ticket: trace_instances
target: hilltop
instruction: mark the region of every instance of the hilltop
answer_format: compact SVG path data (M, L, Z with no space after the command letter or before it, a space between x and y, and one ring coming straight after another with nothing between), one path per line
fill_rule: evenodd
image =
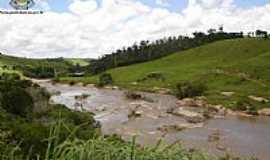
M266 99L270 97L270 40L251 38L246 38L242 39L225 40L212 43L184 51L175 53L171 55L154 61L117 68L106 71L111 74L114 80L114 84L122 87L143 90L148 90L152 91L158 88L165 88L174 89L179 82L184 82L189 81L193 83L199 82L205 84L207 88L206 96L211 103L223 104L230 107L234 107L241 104L256 106L256 108L269 107L267 103L258 102L248 98L249 96L262 97ZM98 79L98 76L91 76L93 77L73 78L60 78L63 82L71 82L97 83ZM154 73L158 73L162 75L162 80L150 79L146 77ZM232 96L226 96L222 95L222 92L229 92L233 94Z

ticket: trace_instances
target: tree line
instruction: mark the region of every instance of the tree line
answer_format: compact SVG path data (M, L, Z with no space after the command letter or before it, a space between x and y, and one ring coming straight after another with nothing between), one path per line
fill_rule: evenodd
M209 29L207 33L201 32L194 32L193 37L183 36L177 36L169 37L161 39L151 42L147 40L144 40L137 44L137 43L131 46L116 50L116 51L110 54L107 54L98 59L91 61L91 64L89 66L89 70L91 74L97 74L105 71L112 68L129 65L137 63L145 62L160 58L171 54L176 52L185 50L196 47L212 42L220 40L229 39L242 38L244 37L243 32L228 33L223 31L223 27L220 27L218 30L214 29Z

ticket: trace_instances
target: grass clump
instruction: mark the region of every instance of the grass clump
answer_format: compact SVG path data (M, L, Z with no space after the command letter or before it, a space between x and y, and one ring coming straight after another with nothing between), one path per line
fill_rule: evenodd
M192 98L198 96L202 96L205 91L206 91L207 87L201 83L188 82L184 82L182 83L178 83L176 87L176 94L177 98L181 99L188 98Z
M100 75L99 78L98 86L101 87L105 86L106 85L111 85L113 83L113 79L111 75L112 74L106 73L104 73Z
M236 101L236 103L232 105L232 109L238 111L242 111L247 113L251 115L258 115L258 109L260 109L256 107L255 104L250 101L251 100L246 99L242 98L244 99L238 99L240 100Z

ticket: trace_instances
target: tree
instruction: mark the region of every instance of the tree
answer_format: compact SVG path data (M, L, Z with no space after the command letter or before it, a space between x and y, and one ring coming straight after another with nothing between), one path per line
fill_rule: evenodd
M213 28L209 29L208 32L207 30L208 34L215 34L216 33L216 29L211 29Z
M225 32L222 30L224 29L222 24L221 26L220 24L219 31L221 33Z
M194 32L193 34L195 38L201 38L205 37L205 34L202 32Z
M255 34L256 34L257 37L268 38L268 34L267 31L260 30L256 30Z

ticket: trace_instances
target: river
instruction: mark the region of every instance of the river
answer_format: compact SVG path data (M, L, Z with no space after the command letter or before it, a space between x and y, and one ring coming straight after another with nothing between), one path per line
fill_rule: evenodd
M99 89L92 86L71 86L63 84L53 84L47 81L38 81L39 84L53 94L50 100L54 103L63 104L70 108L79 110L82 109L95 113L95 119L101 122L102 126L102 132L105 134L119 134L123 139L130 140L132 136L137 136L137 143L144 145L152 145L156 144L158 140L162 139L166 143L170 144L179 141L187 148L195 148L206 152L212 155L220 156L229 153L236 156L247 157L256 157L262 160L270 160L270 117L252 117L226 116L223 118L214 118L198 124L189 124L183 117L166 113L169 108L177 107L177 100L174 96L148 93L140 93L152 101L142 100L130 100L126 98L124 90ZM174 126L179 124L190 127L183 130L169 130L165 133L161 128L165 126ZM140 105L140 117L134 118L129 117L130 108L135 108ZM85 94L84 99L77 98Z

